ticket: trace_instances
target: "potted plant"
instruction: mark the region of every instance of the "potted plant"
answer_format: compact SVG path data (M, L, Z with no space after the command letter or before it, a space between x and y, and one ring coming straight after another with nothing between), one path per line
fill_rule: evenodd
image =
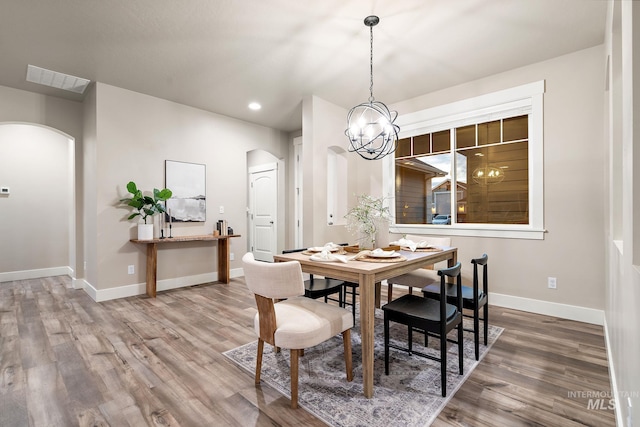
M361 248L370 249L374 249L376 245L376 236L379 226L390 221L390 211L389 207L384 205L384 198L378 198L366 194L357 196L358 202L356 206L349 210L345 217L347 220L347 229L353 234L358 236Z
M130 181L126 187L131 196L120 200L125 205L134 209L134 212L126 219L130 220L139 216L143 219L144 224L138 224L138 240L148 240L153 239L153 223L146 223L149 217L153 218L154 215L166 212L165 207L160 203L169 199L172 195L172 191L166 188L160 190L153 188L153 196L145 196L142 191L138 189L134 181Z

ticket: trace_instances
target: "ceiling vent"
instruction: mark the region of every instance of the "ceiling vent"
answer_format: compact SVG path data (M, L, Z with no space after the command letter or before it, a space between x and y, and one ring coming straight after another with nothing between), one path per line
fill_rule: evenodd
M28 65L26 80L30 82L65 90L76 93L83 94L90 82L90 80L65 74L58 72L49 70L32 65Z

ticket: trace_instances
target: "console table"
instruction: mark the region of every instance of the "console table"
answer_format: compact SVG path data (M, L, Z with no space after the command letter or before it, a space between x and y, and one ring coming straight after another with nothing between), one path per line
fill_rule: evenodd
M165 244L172 244L184 242L203 241L217 241L218 249L218 280L224 283L229 283L230 279L229 239L235 237L240 237L240 235L224 235L216 236L212 235L203 235L185 236L166 238L161 239L157 238L148 240L131 239L130 241L134 243L144 244L147 246L146 287L147 295L156 298L157 266L157 253L158 245Z

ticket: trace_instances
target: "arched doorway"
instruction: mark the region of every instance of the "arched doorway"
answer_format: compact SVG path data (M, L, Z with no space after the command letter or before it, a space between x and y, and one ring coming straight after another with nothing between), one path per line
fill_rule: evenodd
M75 198L75 139L55 129L37 124L25 123L0 123L0 188L7 189L0 196L0 282L58 275L69 275L73 280L76 276L76 221Z

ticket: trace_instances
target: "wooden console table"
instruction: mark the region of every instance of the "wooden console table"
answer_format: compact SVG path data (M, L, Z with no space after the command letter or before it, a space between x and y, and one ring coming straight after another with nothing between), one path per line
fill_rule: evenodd
M156 298L157 266L157 249L159 244L171 244L183 242L202 241L217 241L218 247L218 280L224 283L229 283L230 279L230 262L229 239L235 237L240 237L240 235L232 235L216 236L212 235L206 235L184 236L161 239L157 238L149 240L130 239L131 242L147 245L146 285L147 296Z

